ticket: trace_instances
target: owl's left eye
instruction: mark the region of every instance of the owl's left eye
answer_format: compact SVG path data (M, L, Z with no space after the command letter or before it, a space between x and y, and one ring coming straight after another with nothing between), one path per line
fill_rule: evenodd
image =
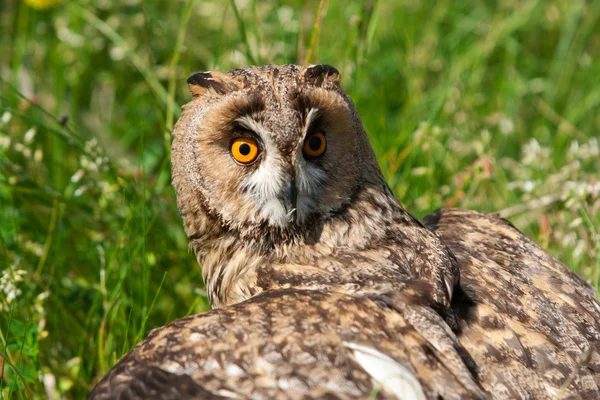
M245 137L235 139L231 145L231 149L230 149L232 157L238 162L242 164L248 164L254 161L257 157L259 153L259 148L255 140Z
M303 148L304 155L309 158L313 158L318 157L325 153L327 146L326 136L322 132L318 132L306 137Z

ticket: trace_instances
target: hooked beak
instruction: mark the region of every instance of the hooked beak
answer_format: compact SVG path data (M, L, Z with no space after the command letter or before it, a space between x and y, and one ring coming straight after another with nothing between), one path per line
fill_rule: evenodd
M287 184L286 191L285 199L284 201L287 214L289 222L293 222L296 220L297 210L297 205L298 191L295 179L295 175L292 171L292 175L290 179Z

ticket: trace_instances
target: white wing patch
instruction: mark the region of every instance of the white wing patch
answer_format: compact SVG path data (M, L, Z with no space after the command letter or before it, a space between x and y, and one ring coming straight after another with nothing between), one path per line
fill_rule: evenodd
M372 348L360 345L354 343L344 342L345 346L353 351L353 355L358 363L380 386L385 391L395 395L402 400L425 400L426 398L421 386L417 379L409 370L386 355Z

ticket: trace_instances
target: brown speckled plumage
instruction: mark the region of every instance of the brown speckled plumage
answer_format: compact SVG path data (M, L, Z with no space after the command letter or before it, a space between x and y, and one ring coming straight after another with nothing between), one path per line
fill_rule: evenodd
M458 338L477 365L477 374L485 389L499 398L578 398L585 399L600 398L600 307L593 291L581 278L526 237L508 222L492 215L454 209L448 209L429 216L426 220L456 257L460 268L460 292L455 293L452 306L458 321Z
M188 81L193 97L175 126L172 152L173 182L185 228L203 273L213 311L182 318L154 331L114 367L94 389L89 399L260 398L455 398L599 398L600 377L600 306L589 286L505 221L494 216L461 210L443 210L426 217L426 227L404 210L394 197L383 178L354 105L339 85L339 74L332 66L282 66L247 67L224 74L215 72L195 74ZM262 147L255 163L244 165L234 162L228 149L236 137L252 137ZM302 143L314 131L325 132L328 151L316 160L303 157Z

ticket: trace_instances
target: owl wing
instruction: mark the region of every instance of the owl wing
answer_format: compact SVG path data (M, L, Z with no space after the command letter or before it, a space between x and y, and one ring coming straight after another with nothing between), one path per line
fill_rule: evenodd
M392 295L372 294L368 297L349 296L345 294L289 289L263 293L236 305L182 318L154 331L119 362L95 388L88 399L107 399L238 398L242 399L281 398L387 398L420 399L430 398L469 399L486 397L464 364L457 339L438 314L422 302L422 291L431 289L423 287Z
M205 389L188 375L171 373L155 365L149 364L140 359L132 352L125 356L119 363L116 369L111 371L103 381L89 397L95 400L116 400L152 399L171 400L200 399L226 399Z
M427 216L423 222L437 233L455 256L460 267L460 284L452 300L452 307L458 320L459 330L457 337L476 364L475 371L479 381L485 389L499 398L600 398L600 306L592 288L576 274L526 237L509 222L495 215L455 209L444 209Z

